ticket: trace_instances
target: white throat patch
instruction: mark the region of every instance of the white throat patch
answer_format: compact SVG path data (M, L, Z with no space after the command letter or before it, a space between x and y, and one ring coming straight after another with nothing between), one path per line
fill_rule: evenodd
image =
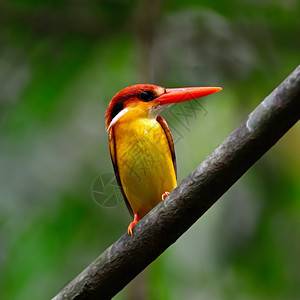
M165 108L170 106L173 104L169 104L165 105L160 105L155 108L150 108L148 115L149 118L152 119L156 119L157 115ZM108 127L107 131L109 131L112 126L122 117L130 110L133 108L124 108L112 119Z
M166 105L160 105L154 108L150 108L149 115L148 114L149 118L155 119L160 112L165 108L170 106L173 104L168 104Z

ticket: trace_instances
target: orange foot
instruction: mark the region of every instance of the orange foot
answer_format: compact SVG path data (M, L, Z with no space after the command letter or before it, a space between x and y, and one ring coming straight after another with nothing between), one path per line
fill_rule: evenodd
M162 200L163 200L168 196L170 195L170 192L166 191L166 192L162 194Z
M134 214L134 218L133 222L130 223L128 227L128 235L129 233L132 237L133 235L133 228L139 220L139 213L135 213L137 214Z

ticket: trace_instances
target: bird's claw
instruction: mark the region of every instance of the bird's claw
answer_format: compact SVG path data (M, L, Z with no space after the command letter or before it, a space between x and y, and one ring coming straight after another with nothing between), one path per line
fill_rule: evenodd
M129 224L128 229L127 231L129 235L133 236L133 228L139 220L139 215L138 213L134 215L134 220Z
M131 222L128 227L128 230L127 231L129 235L133 236L133 228L135 224L134 222Z
M162 200L163 200L168 196L170 195L170 192L166 191L166 192L162 194Z

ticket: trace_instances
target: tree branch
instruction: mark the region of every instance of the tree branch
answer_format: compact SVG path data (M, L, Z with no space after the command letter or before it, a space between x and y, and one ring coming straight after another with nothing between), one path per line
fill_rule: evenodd
M158 205L134 227L134 237L130 236L126 233L103 253L80 274L64 288L54 299L110 299L173 243L203 214L264 154L300 119L300 65L294 72L268 96L264 100L222 143L215 151L211 154L173 191L171 195Z

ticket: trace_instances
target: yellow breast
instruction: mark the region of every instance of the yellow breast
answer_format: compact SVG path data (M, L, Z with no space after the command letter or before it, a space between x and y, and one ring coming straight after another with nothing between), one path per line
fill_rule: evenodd
M133 111L129 111L126 115L115 124L115 130L116 156L120 179L125 194L134 213L139 213L141 218L161 201L162 194L167 191L170 192L177 186L175 171L167 138L164 131L159 123L154 119L143 117L136 118Z

